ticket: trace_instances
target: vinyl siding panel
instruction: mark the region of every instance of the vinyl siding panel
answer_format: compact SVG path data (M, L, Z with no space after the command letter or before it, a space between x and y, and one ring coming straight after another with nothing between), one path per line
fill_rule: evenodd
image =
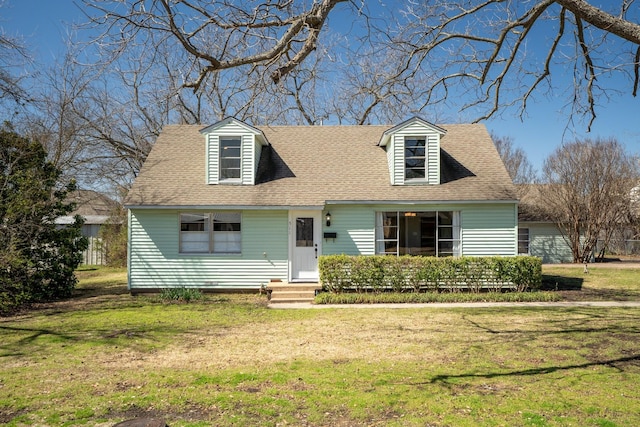
M439 184L440 178L440 155L439 134L432 133L427 136L427 158L426 173L427 179L429 184Z
M219 180L218 168L219 160L219 139L217 135L213 135L209 134L206 138L207 155L206 157L207 161L206 178L208 184L218 184Z
M219 286L226 287L258 288L272 278L287 279L288 231L287 211L242 211L242 253L237 255L199 254L195 255L179 254L179 211L165 211L135 210L131 212L130 237L129 281L131 290L154 289L158 288L184 286L203 288Z
M352 206L332 205L325 207L325 214L328 210L332 214L331 226L326 228L326 222L323 221L323 232L333 232L337 233L337 239L323 239L323 254L371 255L375 253L375 210L368 206Z
M404 169L405 165L404 156L404 136L397 134L393 136L393 146L394 158L393 162L394 168L394 178L393 185L403 185L405 181L405 173Z
M517 209L515 205L505 204L506 205L483 206L477 206L473 209L465 209L461 214L462 252L462 256L515 256L517 252Z
M571 249L556 226L552 224L547 224L521 223L520 226L524 228L529 228L529 254L541 258L543 263L570 263L574 260Z
M241 162L242 166L241 174L242 180L242 184L247 185L252 185L254 182L254 136L246 134L242 136L242 144L241 148L242 158Z

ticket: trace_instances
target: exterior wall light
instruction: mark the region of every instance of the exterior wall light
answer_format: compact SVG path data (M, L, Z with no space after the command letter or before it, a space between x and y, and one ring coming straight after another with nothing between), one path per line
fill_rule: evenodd
M328 228L331 224L331 216L330 212L327 212L325 217L326 221L326 225Z

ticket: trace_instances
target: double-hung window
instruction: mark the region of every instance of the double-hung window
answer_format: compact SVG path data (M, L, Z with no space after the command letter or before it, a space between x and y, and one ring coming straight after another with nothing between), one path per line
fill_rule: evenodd
M405 179L406 181L417 180L425 180L426 176L426 137L405 137L404 142Z
M452 211L410 212L376 212L376 254L399 255L447 256L460 256L460 237L459 212Z
M217 212L213 213L180 213L180 253L201 253L224 254L237 254L241 253L241 212Z
M522 228L518 227L518 255L528 255L529 251L530 235L529 228Z
M219 140L219 181L239 181L241 178L241 164L242 160L241 153L242 139L238 136L228 137L230 136L221 136Z

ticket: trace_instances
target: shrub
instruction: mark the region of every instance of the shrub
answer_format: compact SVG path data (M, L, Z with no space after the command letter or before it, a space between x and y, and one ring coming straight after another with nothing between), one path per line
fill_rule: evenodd
M160 299L164 302L181 302L188 303L188 302L201 300L204 296L200 290L196 288L178 287L180 288L168 288L162 289L160 295Z
M343 293L339 294L333 293L323 292L317 295L314 301L315 304L373 304L396 303L464 303L487 302L501 302L505 303L514 302L553 302L561 300L562 297L557 293L548 291L538 291L534 292L510 292L506 293L498 292L467 293L459 292L452 293L430 292L415 293L417 292L405 293L390 292L388 293Z
M541 259L527 256L509 257L475 257L445 258L404 256L400 257L384 256L362 256L330 255L320 257L319 265L321 282L325 291L339 293L347 291L379 293L385 291L406 292L443 291L456 292L461 290L477 293L487 290L495 291L512 290L523 292L529 289L539 289L542 281Z
M81 229L84 220L77 215L70 224L58 226L54 219L70 215L75 206L67 201L67 194L75 189L75 183L64 184L61 170L47 160L47 154L41 143L22 137L14 132L9 125L0 127L0 176L2 180L0 187L0 315L7 314L29 303L70 297L77 281L73 272L82 260L82 251L87 248L87 239L82 236Z

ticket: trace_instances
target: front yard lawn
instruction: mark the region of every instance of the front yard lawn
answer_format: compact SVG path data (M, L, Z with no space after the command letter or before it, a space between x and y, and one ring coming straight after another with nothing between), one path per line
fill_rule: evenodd
M640 308L499 308L465 309L275 310L267 309L266 297L258 295L207 295L204 300L189 304L164 304L155 296L130 297L125 291L123 271L94 272L79 272L82 280L75 299L46 305L0 321L0 423L11 426L43 425L52 426L111 426L121 420L144 416L162 417L172 426L280 426L426 426L621 426L640 425L640 335ZM581 288L622 289L599 280L594 267ZM630 298L635 293L630 280L622 292Z

